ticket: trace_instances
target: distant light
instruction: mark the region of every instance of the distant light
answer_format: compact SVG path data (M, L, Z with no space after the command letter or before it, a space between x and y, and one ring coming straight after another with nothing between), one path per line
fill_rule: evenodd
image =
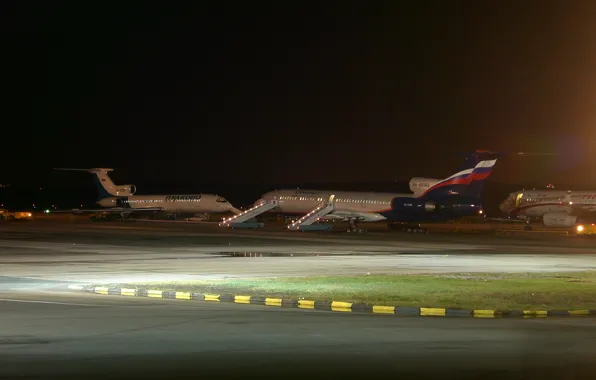
M48 210L47 208L44 212L47 214L51 213L50 212L49 208Z
M584 226L583 225L579 225L576 227L577 231L578 232L582 232L584 230Z

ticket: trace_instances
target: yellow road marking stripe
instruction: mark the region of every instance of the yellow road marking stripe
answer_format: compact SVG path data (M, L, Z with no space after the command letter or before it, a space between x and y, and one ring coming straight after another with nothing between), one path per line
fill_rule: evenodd
M189 292L176 292L175 294L175 298L177 299L181 299L190 300L191 298L191 293Z
M314 305L315 301L309 300L299 300L298 303L298 307L301 308L310 309L314 309Z
M331 310L334 311L347 312L351 312L352 303L346 302L337 301L333 301L331 304Z
M483 310L477 309L479 310L473 310L473 315L474 317L483 318L491 318L495 316L495 310Z
M162 298L162 295L163 291L161 290L148 290L147 292L147 296L153 298Z
M95 287L94 290L94 292L99 294L103 294L107 295L108 293L108 288L106 287Z
M219 302L221 300L219 299L220 295L218 294L205 294L204 298L206 302L207 301L215 301Z
M423 316L445 316L446 312L446 308L420 308L420 315Z
M589 315L589 310L570 310L568 311L569 315L576 316L585 315Z
M270 306L282 306L282 299L278 298L266 298L265 301L265 305Z
M523 315L526 316L547 316L547 311L545 310L538 310L534 311L530 310L523 310Z
M120 294L124 296L136 296L136 289L125 288L121 288L120 290Z
M390 314L395 314L395 307L393 306L373 306L373 310L372 308L373 313Z
M249 304L250 302L251 296L242 296L236 295L234 298L234 302L236 303Z

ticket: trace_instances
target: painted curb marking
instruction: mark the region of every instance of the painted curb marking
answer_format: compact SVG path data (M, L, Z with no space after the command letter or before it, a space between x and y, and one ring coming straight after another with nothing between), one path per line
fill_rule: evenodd
M477 309L472 310L464 309L408 307L363 304L340 301L321 301L300 299L296 301L279 298L256 296L224 294L206 294L178 291L167 291L155 289L111 288L102 286L80 287L69 287L70 290L89 292L104 295L116 295L132 297L141 297L207 301L214 302L230 302L240 304L248 304L316 310L325 310L339 312L358 312L404 316L449 317L495 318L506 317L539 318L559 316L574 317L596 315L596 310L499 310Z

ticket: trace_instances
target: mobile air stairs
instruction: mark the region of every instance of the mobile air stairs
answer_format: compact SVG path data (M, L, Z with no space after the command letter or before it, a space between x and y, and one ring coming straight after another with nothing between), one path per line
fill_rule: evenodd
M332 229L332 225L326 224L321 224L315 223L321 218L335 210L335 195L330 195L329 199L322 202L305 215L287 226L287 230L300 231L328 231ZM266 212L276 208L279 204L279 200L275 199L270 201L264 201L255 206L232 217L225 219L218 225L222 227L235 228L255 229L264 227L264 223L253 221L254 218Z
M249 221L252 219L264 213L277 207L279 202L276 200L272 200L270 201L263 202L241 213L229 218L225 219L219 223L219 226L233 228L246 228L250 229L263 228L265 223L259 222L255 222Z
M322 202L315 208L299 219L287 226L287 230L314 231L328 231L332 229L332 225L328 224L313 224L321 218L335 210L335 195L331 194L329 199Z

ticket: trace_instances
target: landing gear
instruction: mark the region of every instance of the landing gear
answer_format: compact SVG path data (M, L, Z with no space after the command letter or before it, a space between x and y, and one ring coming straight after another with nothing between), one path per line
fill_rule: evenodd
M349 232L353 232L360 233L364 231L359 227L358 219L349 219L348 222L349 222L349 226L347 230L348 234Z
M418 224L409 224L395 223L392 223L388 224L389 229L394 230L403 231L409 233L418 233L427 234L428 230L427 229L422 227Z

